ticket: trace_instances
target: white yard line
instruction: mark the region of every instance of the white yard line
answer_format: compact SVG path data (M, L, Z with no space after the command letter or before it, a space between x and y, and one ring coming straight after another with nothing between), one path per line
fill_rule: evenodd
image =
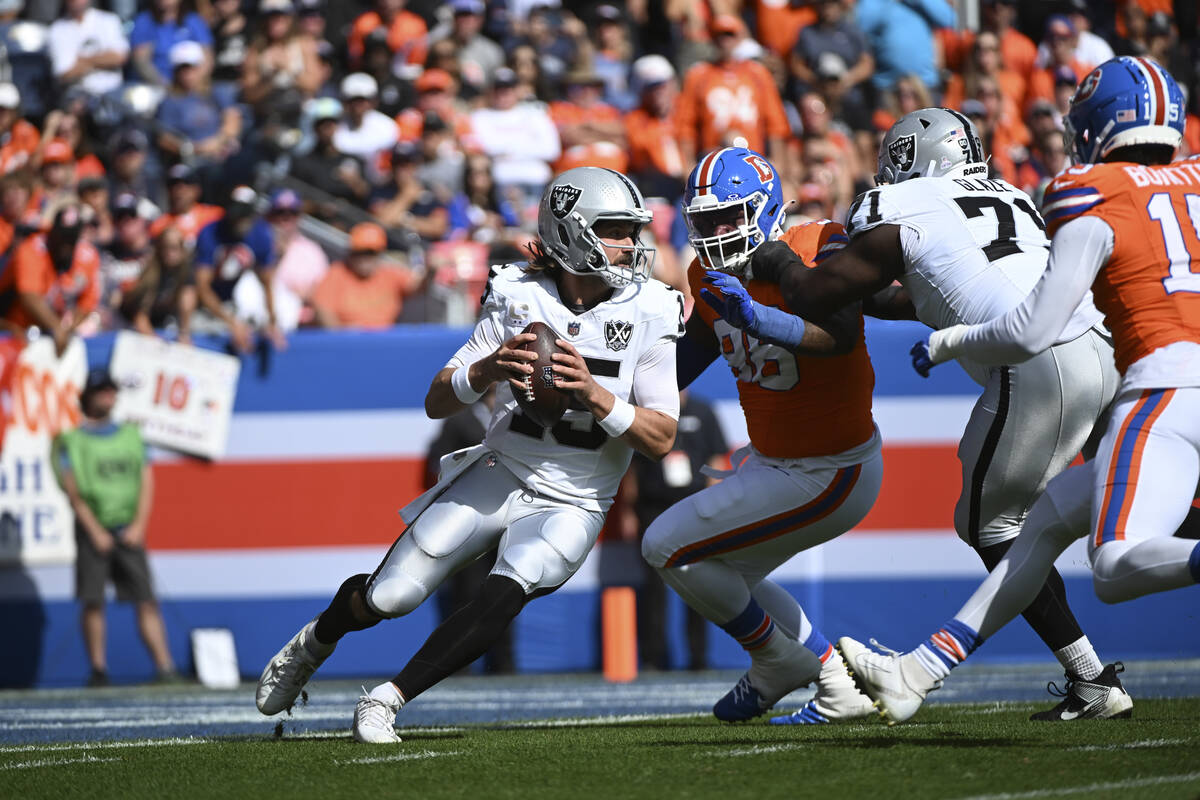
M60 766L84 763L101 763L119 761L118 757L99 758L86 753L81 756L69 758L45 759L11 763L0 765L0 770L8 770Z
M649 721L691 718L705 716L704 712L691 712L689 713L654 714L630 714L561 719L517 721L503 723L498 726L502 729L529 728L559 728L582 727L612 724L620 724Z
M1022 800L1106 791L1141 788L1153 786L1200 781L1200 771L1184 774L1152 777L1060 788L1035 790L1025 792L976 795L959 799L962 800Z
M439 752L426 750L415 752L403 752L387 756L367 757L343 760L334 760L335 765L357 765L419 760L438 757L459 755L462 751L451 751Z
M697 753L695 757L712 758L736 757L760 755L805 749L809 746L804 743L793 743L789 744L759 745L741 748L736 748L728 750L714 750Z
M82 750L138 748L142 747L190 745L208 743L208 739L187 737L183 738L148 739L99 743L76 742L76 743L0 746L0 755L11 753L32 752L48 752Z
M1188 743L1190 739L1154 739L1150 740L1142 740L1120 744L1079 746L1066 748L1070 751L1082 752L1101 751L1111 751L1131 749L1150 749L1171 746Z
M332 731L305 731L294 733L284 733L280 739L284 741L298 739L332 739L347 738L350 734L349 728ZM463 727L431 726L429 727L403 727L399 729L401 733L411 735L432 735L460 733L464 731Z

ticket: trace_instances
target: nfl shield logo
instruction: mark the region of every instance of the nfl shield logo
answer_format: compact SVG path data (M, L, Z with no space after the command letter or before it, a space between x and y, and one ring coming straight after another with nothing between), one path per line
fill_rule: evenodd
M610 320L605 322L604 330L606 346L613 351L620 351L628 348L632 333L632 323L624 321Z
M563 184L552 188L549 200L549 204L552 214L559 219L565 218L574 208L582 192L581 188L568 184Z
M572 337L576 336L580 333L581 327L581 323L577 321L572 321L568 323L567 329L568 335Z

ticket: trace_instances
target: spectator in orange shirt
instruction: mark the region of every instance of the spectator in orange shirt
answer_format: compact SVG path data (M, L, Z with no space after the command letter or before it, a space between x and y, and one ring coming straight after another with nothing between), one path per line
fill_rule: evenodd
M757 62L736 60L734 51L747 34L740 18L725 13L714 18L710 29L719 54L711 63L697 63L688 70L678 108L680 146L685 163L695 163L697 153L727 145L738 139L744 139L744 145L778 162L787 156L784 140L791 132L778 89L769 71Z
M377 28L385 28L387 32L387 41L393 53L400 61L418 65L425 63L428 45L428 28L421 17L405 9L406 0L376 0L376 9L362 14L354 22L347 41L347 48L352 68L358 66L364 52L365 37Z
M380 257L386 247L387 238L383 228L374 223L359 223L350 230L350 251L345 263L334 264L315 290L311 300L317 323L324 328L355 328L380 329L393 326L402 311L404 299L416 292L420 283L407 269L382 265Z
M555 173L581 166L596 166L624 172L629 164L625 149L625 133L619 110L602 101L605 83L601 77L589 71L575 71L565 77L566 100L551 103L549 113L558 130L563 153L553 166Z
M13 83L0 83L0 174L5 174L22 168L29 164L38 146L40 139L37 129L30 123L20 117L20 92Z
M999 38L1001 57L1004 68L1020 76L1023 80L1028 81L1036 67L1037 47L1032 40L1014 27L1017 17L1017 0L980 0L980 31L991 32ZM959 32L952 29L942 29L939 33L946 68L954 72L960 71L969 57L975 34L968 30Z
M677 117L676 108L679 92L674 68L666 58L660 55L647 55L635 61L632 69L635 86L640 92L640 106L625 115L624 119L631 174L645 195L664 197L673 204L682 196L687 170L677 137Z
M1057 76L1062 68L1069 68L1075 77L1076 83L1081 82L1091 70L1076 60L1074 56L1077 34L1074 24L1065 15L1055 14L1047 19L1045 40L1049 53L1049 59L1045 68L1035 71L1031 77L1026 98L1026 107L1031 106L1035 99L1054 99L1054 89Z
M186 164L176 164L168 170L166 178L167 194L167 212L159 216L151 223L149 231L152 237L157 237L169 226L177 229L189 251L194 248L197 236L204 227L222 217L224 212L220 207L199 202L201 194L201 183L196 171Z
M805 2L801 3L790 0L756 0L755 5L757 39L769 50L780 58L786 60L795 45L802 30L816 21L819 11L812 7L820 3Z
M1003 95L1006 115L1019 119L1023 107L1026 90L1025 80L1018 74L1005 68L1001 59L999 39L996 34L982 30L976 37L971 49L971 54L961 72L952 74L947 82L943 98L943 106L959 110L963 101L968 98L979 98L981 80L986 77L994 80Z
M422 138L425 115L433 112L452 129L460 143L470 138L471 128L467 115L460 110L456 103L457 83L452 75L444 70L435 68L425 70L414 82L417 98L416 105L400 112L395 119L399 132L399 141L415 142Z
M83 214L79 205L71 203L62 207L55 216L49 231L29 236L17 246L12 263L17 301L8 313L8 318L21 328L35 325L53 337L58 355L63 353L71 337L90 312L96 309L99 301L99 256L95 248L80 236L83 225Z

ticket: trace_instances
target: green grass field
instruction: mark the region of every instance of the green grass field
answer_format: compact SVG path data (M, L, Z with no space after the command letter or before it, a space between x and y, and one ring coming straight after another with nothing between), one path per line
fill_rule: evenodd
M0 798L118 797L123 798L242 797L571 798L594 797L647 798L833 797L1022 798L1077 796L1090 798L1200 798L1200 699L1138 700L1134 720L1047 724L1027 722L1028 713L1043 706L1019 704L930 705L907 725L888 728L882 722L814 727L779 727L763 724L723 725L702 714L629 723L549 721L508 725L400 730L405 742L398 746L362 746L335 732L327 738L231 738L162 745L132 743L50 745L0 751Z

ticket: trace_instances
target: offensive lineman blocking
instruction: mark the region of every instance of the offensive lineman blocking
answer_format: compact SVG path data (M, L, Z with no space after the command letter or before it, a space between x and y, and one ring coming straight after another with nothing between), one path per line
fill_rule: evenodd
M957 326L939 332L913 349L914 365L920 370L961 354L987 363L1016 362L1033 357L1061 334L1065 305L1092 290L1114 336L1122 380L1107 429L1095 458L1056 477L1036 504L1013 548L952 620L910 653L881 655L846 637L838 642L863 686L893 723L912 717L930 691L980 644L1010 620L1027 601L1058 555L1073 541L1086 535L1097 596L1110 603L1200 583L1200 543L1175 535L1188 516L1200 476L1200 171L1194 163L1170 164L1183 132L1183 95L1171 75L1146 58L1120 57L1101 64L1082 81L1065 119L1078 166L1067 169L1048 188L1045 200L1053 242L1046 274L1020 306L985 325Z
M264 715L285 711L343 635L413 611L454 571L498 545L499 556L477 599L441 623L401 672L360 699L354 713L353 738L366 743L399 742L394 726L396 712L407 702L483 654L530 600L556 590L580 567L596 539L634 449L660 459L674 442L679 409L675 373L675 341L683 332L683 297L649 276L652 250L640 244L639 233L651 218L639 191L623 174L587 166L565 172L547 186L538 209L539 241L529 265L509 265L492 270L478 323L468 341L435 377L426 399L426 412L435 419L450 416L478 399L490 384L498 384L495 410L483 444L443 457L439 483L400 512L408 524L373 574L354 575L344 582L327 609L303 628L269 661L259 681L256 702ZM555 371L558 387L575 395L562 421L544 430L517 407L513 392L533 370L534 354L520 348L535 335L519 333L530 321L544 321L560 334Z
M812 270L788 249L770 242L754 255L755 274L780 282L787 302L801 316L825 314L847 302L863 300L869 315L916 318L935 329L990 320L1017 306L1045 271L1048 245L1042 220L1027 195L1003 181L988 179L984 151L969 119L950 109L926 108L907 114L890 129L879 149L878 187L865 192L850 210L848 246ZM1015 539L1031 506L1053 476L1061 472L1088 443L1115 392L1118 380L1108 336L1099 326L1101 316L1086 293L1067 308L1068 322L1047 353L1022 365L988 367L963 358L959 363L984 390L974 407L958 449L963 474L962 491L954 511L955 530L992 570ZM1036 720L1061 720L1086 686L1094 688L1089 714L1108 717L1128 710L1131 702L1112 669L1105 669L1071 611L1061 577L1054 570L1023 615L1063 665L1075 693L1052 709L1032 715Z

